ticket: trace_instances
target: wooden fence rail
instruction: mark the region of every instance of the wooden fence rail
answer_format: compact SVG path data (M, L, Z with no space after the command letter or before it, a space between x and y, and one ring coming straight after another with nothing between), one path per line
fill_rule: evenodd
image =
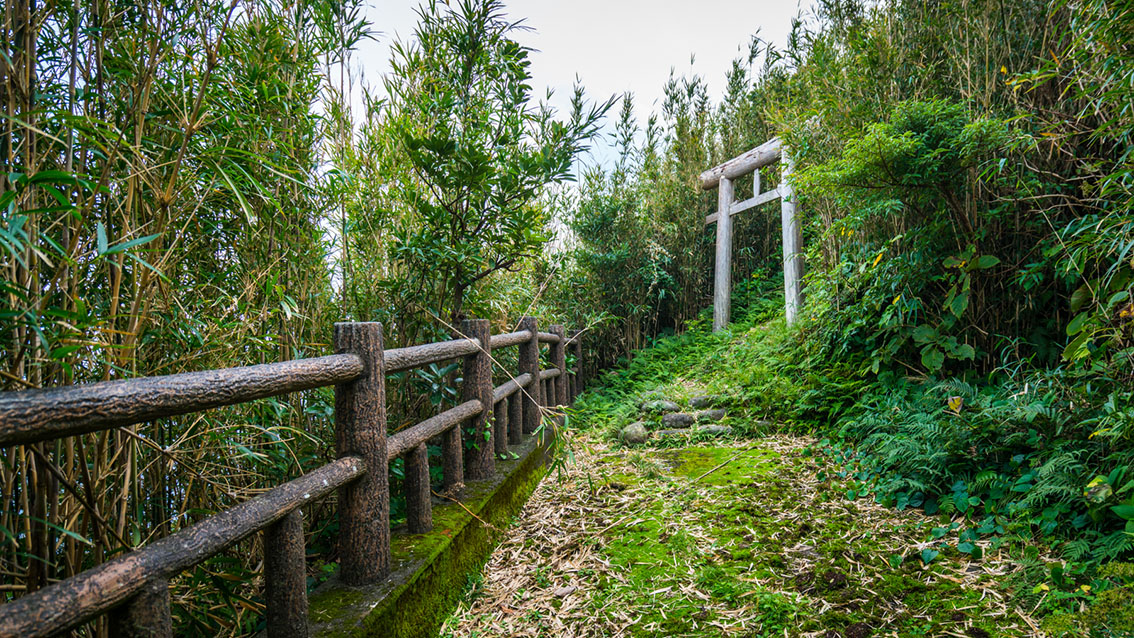
M544 408L571 403L583 387L581 332L568 333L558 324L541 333L534 317L524 317L518 331L491 336L488 320L470 320L462 323L460 339L385 351L379 323L336 323L333 343L338 354L304 360L49 389L0 393L0 446L27 444L108 429L324 386L335 386L335 443L338 460L148 545L0 606L0 638L50 636L107 614L112 635L128 638L173 636L169 592L169 580L254 533L263 531L267 635L271 638L300 638L308 635L305 553L301 507L339 490L340 578L347 584L369 584L387 577L390 568L389 461L404 458L408 532L421 534L432 529L431 490L426 442L441 436L445 488L458 494L465 481L492 478L497 457L539 429ZM385 375L455 358L463 358L462 404L387 437ZM492 387L492 350L519 346L519 370L500 386ZM552 368L540 371L540 345L546 343ZM465 460L463 438L467 429L476 443ZM569 347L575 358L575 370L567 370L565 353Z

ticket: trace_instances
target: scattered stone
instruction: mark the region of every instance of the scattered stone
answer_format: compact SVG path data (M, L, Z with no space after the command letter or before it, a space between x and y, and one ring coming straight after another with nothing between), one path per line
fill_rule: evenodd
M757 428L761 429L766 428L770 428L774 425L771 421L763 420L754 420L752 423L753 428Z
M696 430L696 433L714 435L728 435L733 433L733 428L729 426L714 425L702 426Z
M641 404L641 410L649 412L659 412L668 413L677 412L681 409L679 405L672 401L666 400L654 400L650 401L647 401Z
M662 419L662 425L668 428L686 428L692 425L695 420L694 415L686 413L670 413L664 415Z
M726 411L722 409L712 409L708 410L703 410L693 413L694 419L698 422L713 422L718 421L724 418L726 414Z
M690 399L689 404L692 409L701 409L710 408L714 405L720 402L721 397L714 395L699 395L701 396L696 396Z
M639 444L643 443L648 439L650 434L643 422L635 422L623 428L620 435L623 442L630 444Z
M566 587L561 587L554 590L553 593L557 598L563 598L573 593L579 589L575 586L564 586Z
M815 550L813 546L805 544L799 544L788 550L788 551L798 553L804 558L813 560L819 558L819 554Z
M686 436L690 433L688 429L667 429L663 430L659 430L654 433L659 438L671 436Z

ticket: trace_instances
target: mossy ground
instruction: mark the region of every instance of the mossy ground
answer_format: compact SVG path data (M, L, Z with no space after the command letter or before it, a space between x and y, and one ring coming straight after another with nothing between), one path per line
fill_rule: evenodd
M705 442L681 448L624 448L586 434L576 434L567 476L546 478L511 531L442 633L454 636L845 636L1012 636L1032 634L1031 620L1002 602L1008 597L996 587L1013 564L994 555L977 562L959 554L943 553L927 565L920 559L929 528L941 524L935 518L883 508L867 500L848 500L840 482L816 480L823 457L809 454L809 439L779 436L748 440Z

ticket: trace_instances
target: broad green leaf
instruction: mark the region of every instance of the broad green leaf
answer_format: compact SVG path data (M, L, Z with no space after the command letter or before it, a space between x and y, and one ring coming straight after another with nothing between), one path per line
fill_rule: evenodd
M1068 324L1066 330L1068 336L1073 336L1079 333L1083 328L1089 316L1090 312L1083 312L1074 317Z
M941 369L944 363L945 357L941 350L935 347L930 347L923 350L921 360L923 365L931 372L935 372Z
M1001 263L1001 261L998 257L990 255L983 255L973 261L970 266L970 270L981 270L991 268Z
M949 305L949 309L957 318L961 318L969 304L969 293L966 291L955 296L951 301Z
M1065 349L1063 353L1064 360L1074 360L1083 358L1089 353L1085 346L1090 339L1092 333L1084 331L1079 334Z
M914 339L917 343L929 343L936 339L937 335L937 332L935 328L931 326L922 324L915 328L912 335Z

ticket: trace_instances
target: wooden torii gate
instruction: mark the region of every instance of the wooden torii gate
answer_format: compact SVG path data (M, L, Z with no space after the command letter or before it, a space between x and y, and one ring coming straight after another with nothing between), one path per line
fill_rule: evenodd
M803 264L801 228L793 193L789 180L793 166L791 158L783 153L781 139L775 138L699 175L703 190L718 189L718 211L705 219L705 224L717 223L714 288L714 332L722 330L730 321L732 229L731 216L778 198L781 200L781 210L784 266L785 314L789 325L795 321L802 303L802 288ZM781 161L781 179L778 187L761 193L759 169L777 161ZM734 180L753 173L754 197L740 202L735 200Z

